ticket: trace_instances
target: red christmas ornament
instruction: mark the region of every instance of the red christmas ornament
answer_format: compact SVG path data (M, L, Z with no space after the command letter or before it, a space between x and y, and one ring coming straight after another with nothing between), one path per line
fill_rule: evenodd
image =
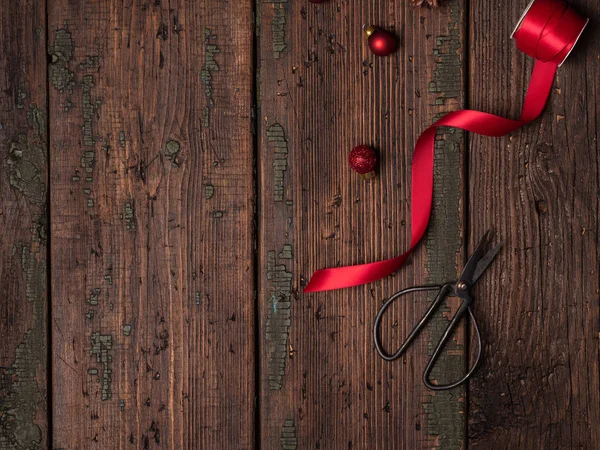
M379 29L372 25L364 28L364 33L368 43L369 47L374 54L378 56L388 56L397 49L397 39L393 34L387 31Z
M367 146L361 145L356 147L350 152L349 159L350 167L356 172L360 174L361 178L367 180L373 178L375 175L375 170L377 163L377 156L375 151Z

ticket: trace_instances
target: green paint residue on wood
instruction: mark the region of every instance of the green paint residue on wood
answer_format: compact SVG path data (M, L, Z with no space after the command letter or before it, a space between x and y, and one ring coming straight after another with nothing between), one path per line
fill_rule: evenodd
M293 255L292 246L288 244L285 244L282 249L278 256L279 256L280 259L292 259Z
M106 283L110 286L113 284L113 269L111 263L109 259L109 263L105 271L104 279ZM108 297L108 292L106 294Z
M135 213L135 202L132 200L129 201L124 204L124 211L122 217L125 224L126 229L134 232L137 228L137 221Z
M67 112L68 112L72 109L73 105L72 101L68 98L67 97L61 105L62 106L64 111Z
M27 114L28 121L34 133L21 134L9 144L7 163L9 171L9 184L23 195L28 202L39 208L43 208L46 200L46 174L45 170L46 158L46 145L43 137L46 132L46 125L45 114L37 106L33 104Z
M213 197L215 190L214 186L210 184L206 184L208 185L205 185L205 197L206 199L210 199Z
M8 450L42 448L46 446L43 440L44 433L38 422L39 418L45 422L45 414L40 414L39 406L47 404L44 398L46 391L47 338L46 281L47 277L46 258L46 212L45 200L47 189L45 184L47 149L45 139L45 114L33 104L27 118L31 128L28 133L16 137L8 149L7 160L9 168L9 181L17 196L22 198L27 202L32 219L30 230L31 241L16 243L13 255L19 260L14 262L20 269L14 268L15 276L22 276L25 282L24 301L32 305L32 322L22 341L16 347L13 360L0 368L0 448Z
M436 100L436 105L444 105L447 99L453 99L460 98L462 93L462 79L460 69L462 64L460 55L461 47L459 26L455 28L451 29L448 36L438 36L436 39L436 47L434 50L434 58L436 62L436 66L433 79L430 83L429 88L430 92L436 93L441 95ZM447 70L449 66L454 66L452 71ZM458 16L458 11L453 12Z
M88 176L86 178L86 182L88 177L92 177L92 175L95 165L96 156L96 152L92 150L88 150L83 153L80 159L80 164Z
M256 5L254 21L254 27L255 37L260 37L261 33L262 17L262 10L260 6L260 0L257 0Z
M101 382L101 400L109 400L112 396L112 371L111 367L112 363L112 359L111 350L112 352L113 339L111 335L105 335L98 332L93 332L91 336L91 345L90 356L95 356L96 362L101 364L102 369Z
M25 106L25 101L29 98L29 94L25 88L19 87L17 89L16 101L16 105L18 109L23 109Z
M50 47L48 51L51 58L50 64L48 65L49 77L51 84L60 92L67 91L71 93L75 84L74 77L74 73L69 70L69 64L73 57L74 46L71 34L68 30L67 22L65 20L64 28L56 31L54 45Z
M37 138L36 140L44 140L40 137L46 133L46 117L44 111L39 108L36 104L31 104L28 112L27 113L27 119L29 123L33 129Z
M280 124L276 123L268 127L267 134L268 141L274 146L274 157L273 161L274 179L274 201L279 202L284 201L284 181L285 173L288 168L288 144L283 127Z
M269 250L267 266L267 278L270 282L270 292L268 300L268 315L266 323L266 346L268 358L268 366L269 386L271 390L278 390L282 389L288 350L288 339L291 322L292 292L292 285L293 275L284 264L277 264L276 252ZM285 245L280 254L291 254L291 246Z
M281 445L281 450L296 450L298 444L296 434L296 428L295 423L293 419L286 419L282 427L280 439Z
M201 72L201 79L204 86L207 99L207 104L205 108L204 124L205 128L209 128L210 124L210 117L211 111L215 106L212 93L212 76L213 72L218 71L219 67L215 58L218 53L220 53L220 50L214 42L217 38L216 35L212 35L210 29L206 28L205 31L205 40L204 44L205 50L205 62Z
M95 109L95 105L92 103L91 96L91 91L94 85L92 75L87 75L83 77L82 84L82 95L83 117L84 121L83 128L83 142L85 146L94 146L95 144L93 133L92 123Z
M443 138L435 141L435 157L434 206L425 241L427 255L428 283L438 283L455 279L457 275L457 259L461 251L460 184L460 155L463 142L463 133L457 129L442 128ZM450 100L462 102L462 68L461 15L457 1L448 2L449 9L448 36L437 36L434 54L436 63L433 79L429 86L431 92L440 96L435 99L435 105L445 105ZM465 412L464 395L464 386L452 390L431 393L423 405L427 418L427 433L431 436L435 436L436 448L442 449L459 450L464 447ZM458 344L455 340L450 340L444 353L432 371L431 377L442 384L460 379L464 374L465 359L463 346ZM428 355L432 354L437 343L449 324L451 311L447 305L441 305L429 326ZM434 295L428 299L433 302Z
M268 2L273 4L273 20L271 26L273 49L275 58L279 59L286 47L285 36L286 12L284 4L288 0L272 0Z
M45 171L42 167L45 163L45 148L43 143L39 142L30 142L27 135L23 134L18 136L17 140L10 143L8 154L7 162L9 170L9 180L10 186L16 189L25 196L27 200L37 206L44 205L46 197Z
M31 245L20 244L21 265L26 277L26 297L33 307L33 325L15 351L14 363L8 367L0 367L0 437L0 449L19 449L42 448L42 432L37 422L37 408L47 387L38 385L38 379L43 379L45 375L46 355L46 270L45 249L42 254L39 239L35 236Z
M87 299L87 303L93 306L97 306L101 290L100 288L95 288L90 291L90 295Z
M180 162L179 158L181 147L179 143L175 140L169 140L166 144L165 152L165 156L167 160L171 162L172 167L176 168L180 167Z
M100 102L93 103L91 91L94 86L93 75L84 75L81 85L82 89L82 105L83 123L82 127L83 139L83 145L87 147L95 147L96 143L93 132L93 119ZM93 181L93 176L96 160L96 152L95 148L89 148L84 151L80 158L80 165L85 172L85 181L89 182ZM91 188L85 191L86 199L86 206L91 209L95 207L95 202L92 196Z
M97 70L99 67L99 63L100 59L99 56L95 55L90 55L86 56L84 61L79 65L79 69L84 71Z

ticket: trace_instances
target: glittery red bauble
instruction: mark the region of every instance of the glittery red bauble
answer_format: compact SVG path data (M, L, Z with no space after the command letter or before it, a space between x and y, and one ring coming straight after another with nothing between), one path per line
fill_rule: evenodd
M397 41L395 36L391 33L387 31L379 29L377 29L371 33L368 39L368 44L371 50L375 55L382 56L386 56L390 54L396 50L397 46Z
M377 163L377 156L374 150L370 147L361 145L354 148L351 152L349 156L349 163L352 169L356 172L360 174L367 174L374 171Z

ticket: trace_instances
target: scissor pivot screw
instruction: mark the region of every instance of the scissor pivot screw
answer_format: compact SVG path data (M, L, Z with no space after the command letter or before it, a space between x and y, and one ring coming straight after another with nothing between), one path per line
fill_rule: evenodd
M457 286L460 291L466 291L468 288L468 286L466 282L462 281L460 282L459 282Z

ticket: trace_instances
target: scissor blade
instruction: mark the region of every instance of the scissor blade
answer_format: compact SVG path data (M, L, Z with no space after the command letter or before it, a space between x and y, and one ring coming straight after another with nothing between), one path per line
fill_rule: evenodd
M476 267L471 279L470 284L471 286L474 285L483 273L492 262L504 244L501 242L488 252L479 262Z
M488 230L480 241L476 248L469 258L460 276L460 280L466 281L471 284L474 277L475 272L479 263L484 256L485 247L488 241L488 239L491 233L491 230Z

